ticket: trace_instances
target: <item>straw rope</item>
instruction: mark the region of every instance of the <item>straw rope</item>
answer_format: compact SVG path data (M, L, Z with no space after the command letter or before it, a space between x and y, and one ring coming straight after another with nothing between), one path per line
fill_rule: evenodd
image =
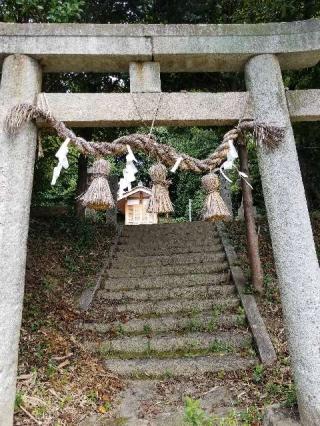
M226 159L229 149L229 140L236 142L240 134L246 131L252 132L257 139L257 142L270 149L274 149L280 144L283 139L284 133L284 128L258 123L254 121L242 121L234 128L225 134L222 142L216 149L216 150L205 159L200 160L183 153L178 153L173 147L164 144L158 143L153 135L137 134L132 134L120 137L112 142L89 142L82 138L76 136L74 132L70 129L62 122L58 120L50 113L32 105L24 103L13 107L6 119L5 125L5 129L8 134L15 134L20 127L25 123L35 119L40 119L45 121L49 127L54 128L59 136L64 139L70 138L70 144L74 145L83 155L92 155L97 157L104 156L118 156L127 153L127 144L135 151L142 151L146 153L151 157L161 162L168 167L172 167L181 156L182 160L179 165L179 169L191 171L198 173L208 173L219 167Z

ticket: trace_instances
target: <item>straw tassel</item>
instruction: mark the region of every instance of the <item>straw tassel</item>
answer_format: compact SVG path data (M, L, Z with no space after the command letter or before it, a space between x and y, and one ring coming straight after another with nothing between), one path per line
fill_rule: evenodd
M285 128L264 123L254 122L254 126L253 133L256 139L257 143L267 147L268 149L272 151L276 149L280 146L284 139L285 132Z
M220 182L218 177L215 173L211 173L202 177L202 185L207 194L202 212L202 219L206 221L214 221L227 220L231 219L230 213L222 198L219 193L220 187Z
M107 178L110 172L110 165L108 161L104 159L99 159L94 162L92 168L93 179L89 187L80 200L84 206L96 210L107 210L112 208L115 206L114 202Z
M167 169L162 163L158 163L150 167L149 172L153 184L152 189L152 194L148 206L147 211L150 213L170 213L174 211L173 206L170 199L168 188L171 183L169 180L166 180L167 174Z

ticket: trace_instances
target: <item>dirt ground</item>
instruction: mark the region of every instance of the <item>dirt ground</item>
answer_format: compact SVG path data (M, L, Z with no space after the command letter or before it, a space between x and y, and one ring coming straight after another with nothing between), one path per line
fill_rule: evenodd
M105 370L99 357L86 353L74 328L74 322L85 317L77 309L76 299L84 289L95 284L95 280L109 249L113 234L112 229L103 224L82 223L74 219L31 220L29 237L26 276L25 300L21 333L15 420L15 425L32 425L37 424L55 426L78 425L92 415L105 418L115 410L120 392L125 392L127 384L111 373ZM139 418L149 420L156 414L160 404L169 407L184 406L186 394L195 399L202 398L214 389L227 389L232 398L232 404L242 410L235 422L227 424L260 425L264 406L278 402L289 407L295 406L296 399L283 323L280 299L267 224L265 220L259 220L260 251L264 269L265 294L257 300L279 358L275 365L269 368L258 366L249 371L202 378L195 377L188 381L168 379L156 384L156 405L142 400L139 409ZM245 273L249 274L246 253L244 223L232 223L228 228ZM313 216L313 227L318 253L320 252L320 215Z

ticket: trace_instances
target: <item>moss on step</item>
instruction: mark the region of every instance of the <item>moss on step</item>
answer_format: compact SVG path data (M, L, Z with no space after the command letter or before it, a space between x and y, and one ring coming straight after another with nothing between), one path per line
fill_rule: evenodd
M144 352L124 352L113 352L105 348L101 347L97 350L103 359L113 358L111 359L141 359L148 358L146 359L155 358L159 359L176 358L181 358L201 356L206 356L212 354L222 355L227 354L235 354L240 349L229 343L217 340L214 340L208 348L196 348L197 344L190 344L182 349L171 351L158 351L150 349L150 345ZM254 349L250 346L251 349L250 354L255 354ZM245 348L241 352L243 355L245 349L246 353L248 348Z

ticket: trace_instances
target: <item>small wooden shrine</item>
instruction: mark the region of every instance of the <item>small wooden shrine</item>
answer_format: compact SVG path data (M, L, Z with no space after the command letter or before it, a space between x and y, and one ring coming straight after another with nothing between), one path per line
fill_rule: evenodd
M138 186L127 192L117 199L117 206L121 213L123 213L125 217L125 225L158 224L158 213L149 213L147 210L150 199L152 193L151 189L145 187L140 183Z

